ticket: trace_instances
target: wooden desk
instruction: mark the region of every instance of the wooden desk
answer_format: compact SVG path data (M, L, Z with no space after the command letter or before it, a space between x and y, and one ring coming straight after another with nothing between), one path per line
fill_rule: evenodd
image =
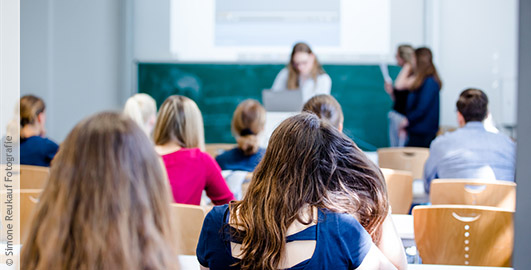
M414 234L413 217L412 215L392 214L392 219L399 236L402 240L414 240Z

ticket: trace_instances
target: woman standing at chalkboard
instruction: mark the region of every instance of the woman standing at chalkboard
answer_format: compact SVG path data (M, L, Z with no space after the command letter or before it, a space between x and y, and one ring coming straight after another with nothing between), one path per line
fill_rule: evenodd
M331 90L331 80L328 74L324 70L309 46L305 43L300 42L294 45L291 55L290 61L286 67L282 69L276 77L272 87L272 91L291 90L299 89L302 91L303 103L318 94L330 94Z
M429 147L432 140L434 139L439 128L439 113L440 101L439 92L442 87L442 83L439 77L436 69L432 61L432 53L429 48L423 47L415 50L416 65L414 74L415 76L411 86L411 90L408 96L406 110L406 120L404 120L404 125L407 126L408 138L406 146L417 147Z
M388 113L389 125L389 138L391 147L402 147L405 145L407 138L407 133L405 127L403 126L406 112L407 99L412 83L415 78L413 69L415 57L415 51L411 45L404 44L397 47L396 58L398 66L402 67L402 68L394 83L386 82L384 86L386 91L394 102L393 109Z

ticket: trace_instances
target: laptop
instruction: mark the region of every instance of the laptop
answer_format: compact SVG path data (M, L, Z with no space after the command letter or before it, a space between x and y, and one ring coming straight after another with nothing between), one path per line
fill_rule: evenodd
M262 92L262 100L266 111L271 112L301 112L303 105L303 98L301 90L287 90L273 91L269 89L264 89Z

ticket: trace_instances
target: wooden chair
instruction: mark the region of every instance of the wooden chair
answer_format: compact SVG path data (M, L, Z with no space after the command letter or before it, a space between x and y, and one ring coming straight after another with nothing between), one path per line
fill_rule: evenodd
M413 210L415 242L423 263L430 264L461 265L506 267L511 265L514 237L513 216L514 212L493 207L477 206L439 205L435 206L416 206Z
M42 189L27 189L23 190L20 190L20 228L21 232L20 236L20 240L24 243L24 241L27 237L30 229L33 218L34 212L39 199L40 194L42 193Z
M429 155L429 148L407 147L398 148L396 147L391 148L381 148L377 150L379 167L382 168L386 168L398 170L408 171L412 173L414 179L422 179L423 177L424 165Z
M180 204L172 203L170 208L173 228L175 233L175 243L177 243L177 250L179 255L189 255L196 256L196 250L205 215L205 210L200 206Z
M411 173L406 171L402 171L389 169L381 169L384 176L386 182L389 201L393 214L408 214L413 200L413 178Z
M50 168L46 167L27 165L20 165L20 189L43 189L48 181L49 173L49 169Z
M214 158L225 151L230 150L238 146L237 145L237 144L216 143L215 143L211 144L206 144L205 147L206 148L206 152L211 155L212 158Z
M471 179L436 179L432 181L430 191L430 200L433 205L440 204L449 204L472 205L490 206L502 208L507 210L514 211L516 202L516 184L513 182Z

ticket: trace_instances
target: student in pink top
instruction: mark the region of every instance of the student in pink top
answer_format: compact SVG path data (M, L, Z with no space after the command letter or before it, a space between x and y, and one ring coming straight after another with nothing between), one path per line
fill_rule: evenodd
M205 149L203 123L201 112L194 101L184 96L174 95L167 98L160 108L155 127L153 136L156 151L162 157L167 173L175 202L178 203L200 205L203 190L206 190L207 195L215 205L221 205L230 202L234 197L221 174L221 170L215 160L201 150Z

